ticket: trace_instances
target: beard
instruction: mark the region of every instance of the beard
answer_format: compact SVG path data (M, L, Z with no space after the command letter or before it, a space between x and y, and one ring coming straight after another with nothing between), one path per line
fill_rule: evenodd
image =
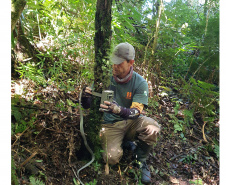
M113 69L113 75L118 77L120 74L121 73L117 70Z

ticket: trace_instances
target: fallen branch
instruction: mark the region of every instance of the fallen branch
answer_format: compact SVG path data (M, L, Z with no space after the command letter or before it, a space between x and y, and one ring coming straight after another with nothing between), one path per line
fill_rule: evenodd
M20 167L22 167L30 161L37 153L37 151L34 152L34 153L21 164Z
M212 138L207 135L205 135L204 130L205 125L206 123L203 124L202 129L201 127L197 122L197 121L194 122L200 127L201 131L198 129L194 127L194 129L200 132L202 132L202 135L204 133L205 138L208 138L208 140L212 142L213 143L215 142L211 139ZM205 140L207 141L203 140L206 142L208 142L207 139ZM203 126L204 126L204 127L203 128Z

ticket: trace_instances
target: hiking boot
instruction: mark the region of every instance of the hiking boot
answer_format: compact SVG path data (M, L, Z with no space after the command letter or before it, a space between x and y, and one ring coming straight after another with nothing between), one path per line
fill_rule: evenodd
M146 162L143 162L141 165L141 169L140 167L141 171L141 182L144 184L150 184L151 182L151 176L150 171Z
M151 175L147 164L146 161L148 157L149 153L151 149L151 146L142 141L139 141L137 144L137 146L134 152L135 156L135 158L139 164L138 167L139 169L140 167L141 173L141 182L144 184L150 184L151 182Z

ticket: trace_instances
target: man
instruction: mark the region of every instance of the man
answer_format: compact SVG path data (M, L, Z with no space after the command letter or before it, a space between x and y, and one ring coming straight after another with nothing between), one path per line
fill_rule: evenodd
M152 145L157 139L157 135L160 131L160 127L156 121L141 114L144 108L148 103L148 84L139 74L133 71L133 67L135 55L134 47L128 43L121 43L116 46L111 57L111 60L113 64L113 75L111 79L111 83L109 89L114 91L114 99L113 103L106 101L99 106L104 110L104 122L100 134L102 146L104 151L103 156L105 163L113 165L118 163L123 154L122 145L124 141L133 141L138 140L136 148L134 152L137 159L141 164L142 175L141 182L147 184L151 182L151 175L146 163L146 159L150 151ZM86 87L85 92L91 94L92 93L90 88ZM86 104L83 99L82 103Z

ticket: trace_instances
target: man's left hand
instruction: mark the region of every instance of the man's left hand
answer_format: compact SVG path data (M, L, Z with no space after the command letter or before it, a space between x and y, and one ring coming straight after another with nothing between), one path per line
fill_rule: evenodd
M116 102L112 102L112 103L108 101L104 101L104 104L100 104L100 107L104 109L100 109L100 111L112 112L112 113L116 114L120 114L121 110L121 108Z

